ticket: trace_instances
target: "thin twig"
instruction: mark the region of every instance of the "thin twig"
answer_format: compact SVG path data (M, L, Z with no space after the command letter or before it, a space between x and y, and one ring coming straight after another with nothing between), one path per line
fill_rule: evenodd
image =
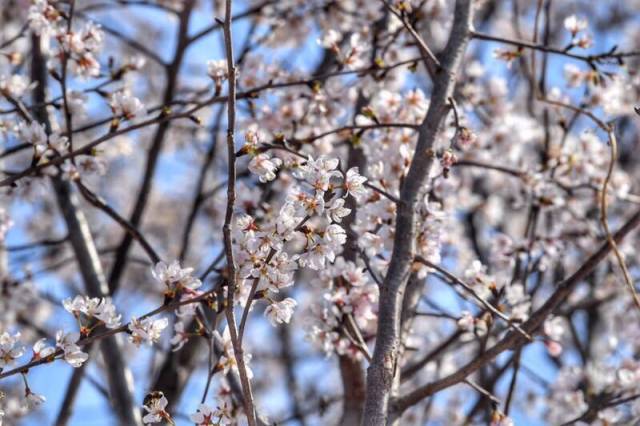
M419 255L415 257L417 261L429 267L438 271L448 279L461 286L488 310L492 313L506 322L508 326L514 329L528 340L531 341L533 340L531 336L523 330L508 317L497 309L497 308L483 298L479 296L473 288L457 277L445 269L429 261L423 257Z
M410 34L417 44L428 72L432 78L439 69L440 71L441 65L439 61L425 42L423 38L419 35L415 28L408 22L404 13L398 11L385 0L381 0L385 7L399 19L405 28Z
M238 284L237 269L233 253L232 232L232 225L234 207L236 196L235 190L236 176L236 158L234 141L236 113L236 69L234 64L232 30L232 0L226 0L225 7L225 18L223 26L228 76L227 144L228 162L227 201L225 220L223 227L223 231L229 283L228 287L226 313L234 354L240 377L243 391L245 412L249 426L256 426L256 418L250 381L248 377L241 340L239 339L234 310L235 306L235 294Z
M62 164L67 160L80 155L89 155L95 147L107 141L127 133L144 128L151 125L160 124L174 120L192 118L196 112L214 104L228 102L228 96L213 96L201 102L191 101L187 102L191 107L181 112L168 114L162 113L157 116L104 135L71 152L55 157L46 163L27 168L18 172L4 172L9 176L0 181L0 187L12 185L22 178L36 174L48 167ZM395 63L386 67L378 68L368 66L360 69L331 72L312 76L306 79L290 82L269 82L263 85L236 94L236 99L250 99L255 98L262 92L268 90L308 85L314 82L332 78L356 74L368 74L413 64L418 60L414 58ZM101 124L109 123L113 116L100 121ZM149 109L155 111L162 109L164 105ZM8 151L0 155L9 155ZM27 148L32 145L22 145ZM80 128L75 131L85 130Z
M519 348L529 342L518 333L511 332L490 348L460 368L454 373L420 387L393 402L392 418L397 418L407 409L425 398L460 382L505 351ZM521 327L525 331L530 334L539 329L549 315L553 314L562 303L569 297L576 285L589 276L599 263L605 259L612 250L612 246L607 241L594 253L570 276L556 285L556 290L539 309L532 313L529 318ZM637 210L632 216L613 236L614 242L620 242L640 225L640 210Z
M608 186L610 182L618 155L617 139L611 126L600 119L591 112L585 109L567 103L541 98L540 101L560 107L565 108L588 117L602 130L607 134L610 151L610 160L608 165L607 172L600 191L600 220L608 242L611 246L612 250L623 273L623 278L636 307L640 310L640 297L637 293L636 289L623 256L619 250L616 242L610 230L608 223L608 209L607 194Z
M501 43L511 45L522 48L526 48L548 53L559 55L586 62L591 65L606 59L620 59L630 57L640 56L640 51L621 52L617 53L611 51L593 55L581 55L572 53L563 48L557 48L534 42L529 42L525 40L519 40L476 32L472 32L472 36L474 39Z
M215 293L216 289L213 289L193 298L184 300L176 300L166 305L157 308L139 317L138 320L143 320L151 317L163 312L172 311L186 305L201 302L209 298ZM52 362L64 354L64 350L58 350L47 357L31 361L7 371L0 372L0 379L1 379L25 372L34 367ZM113 329L109 329L101 333L90 336L80 340L76 343L78 347L83 347L93 342L99 341L104 339L121 333L128 332L129 322L121 326Z

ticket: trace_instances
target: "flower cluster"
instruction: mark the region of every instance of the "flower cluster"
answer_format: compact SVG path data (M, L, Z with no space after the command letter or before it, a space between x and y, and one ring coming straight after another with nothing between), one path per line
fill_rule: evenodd
M237 361L231 338L229 329L226 327L222 335L223 343L223 350L216 366L216 369L223 372L226 377L231 371L234 374L239 374ZM249 353L243 353L243 360L245 364L247 375L250 379L253 377L253 372L249 365L253 356Z
M243 148L244 152L248 153L251 157L248 167L249 171L259 177L260 182L268 182L273 180L277 177L275 173L282 164L281 158L272 158L267 152L260 152L259 145L264 137L261 131L254 126L251 126L245 133L245 144Z
M358 341L359 335L374 332L377 318L378 288L372 281L369 274L365 269L364 265L345 260L340 256L333 265L322 270L316 284L322 291L322 304L314 303L309 307L313 320L307 326L307 338L328 355L335 353L359 359L363 359L362 346L364 342ZM347 328L344 324L351 324Z
M138 347L143 343L151 345L159 341L163 330L168 326L168 319L166 318L157 319L145 318L140 320L134 317L133 317L128 325L128 329L130 333L129 340Z
M127 89L113 93L111 96L109 104L113 113L114 117L122 117L127 120L130 120L140 114L144 111L144 106L141 101L130 93Z
M65 55L68 55L70 68L75 75L86 78L99 76L100 70L100 65L94 55L99 52L102 46L104 36L100 27L92 22L87 22L82 30L77 32L71 31L61 38L58 34L58 39L61 45L61 50L56 57L61 58Z
M162 392L154 391L146 396L143 407L146 413L142 420L144 424L153 424L167 421L171 424L175 424L174 423L170 415L166 410L168 403L167 399Z
M30 83L28 79L24 76L18 74L14 74L9 76L0 75L0 93L4 96L13 100L17 100L21 98L30 90L35 87L35 83Z
M59 10L54 6L56 6L54 2L47 0L35 0L33 4L29 9L28 14L29 27L37 34L47 34L53 31L55 25L62 22L62 15Z
M109 298L91 298L79 295L72 299L68 298L63 301L63 305L66 310L77 318L81 325L81 334L88 335L94 326L90 327L88 323L83 321L83 316L87 319L93 319L97 320L99 324L104 324L105 328L113 329L119 327L121 323L121 315L116 313L115 307Z
M181 268L179 261L174 261L169 264L159 261L152 269L152 276L160 283L166 286L165 294L170 297L174 297L178 294L186 293L189 294L193 294L202 284L199 279L192 276L193 268Z
M278 158L267 160L272 164L284 165L284 170L297 180L291 184L278 215L260 220L248 214L239 215L236 220L234 237L240 274L244 281L256 282L258 291L275 293L293 284L293 273L299 266L319 271L335 260L346 240L346 232L339 223L351 210L344 207L346 198L351 196L357 199L364 197L368 190L363 185L366 180L355 168L344 173L338 170L338 160L322 157L315 159L309 157L303 162L297 157L288 156L284 161ZM291 297L279 302L272 301L264 312L273 324L288 322L297 303ZM258 131L249 130L246 136L247 144L243 150L250 153L260 149ZM261 153L251 159L249 168L258 174L261 181L276 179L271 170L263 173L265 169L256 170L256 159Z
M297 305L297 302L291 298L287 298L281 301L272 303L265 309L265 315L269 320L273 326L284 323L289 323L294 311L294 309Z
M593 42L592 38L587 33L579 37L577 35L585 31L588 27L588 20L580 18L575 15L571 15L564 19L564 26L566 30L570 33L572 37L571 46L576 46L582 48L588 48L592 46Z
M77 344L80 338L80 334L75 332L67 333L61 330L56 333L56 347L64 352L64 360L73 367L76 368L80 367L88 358L88 354L82 351L80 347Z
M21 357L24 353L24 348L19 341L21 334L17 333L13 335L5 331L0 336L0 368L4 368L5 366L12 365L17 358Z
M29 124L22 122L18 125L17 132L19 137L23 142L33 146L35 157L41 161L46 162L48 158L58 155L62 155L68 152L68 138L57 133L52 133L51 135L47 135L44 128L40 123L34 121Z
M339 31L330 28L318 42L322 47L332 50L336 55L339 62L349 69L357 69L367 65L367 55L370 48L361 34L357 32L352 34L349 38L348 43L344 43L344 49L341 44L343 36Z

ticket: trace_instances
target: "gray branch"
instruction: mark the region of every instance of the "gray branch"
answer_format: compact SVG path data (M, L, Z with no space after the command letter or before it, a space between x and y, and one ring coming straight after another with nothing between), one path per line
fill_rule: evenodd
M69 232L71 244L79 266L87 294L92 297L108 297L108 287L89 227L85 217L78 204L77 196L71 191L71 187L68 183L54 178L53 184L58 202ZM116 335L104 339L100 343L100 347L106 366L105 371L109 386L113 406L118 417L123 424L132 425L137 425L141 423L141 419L133 398L133 384L132 375L126 364L122 352L123 343L120 336Z
M402 187L397 213L394 246L388 271L380 289L380 299L377 338L372 362L368 369L366 402L362 424L368 426L382 426L387 424L389 405L394 377L396 370L399 345L401 310L406 287L411 271L411 265L415 257L416 211L426 192L427 177L435 161L434 144L438 130L449 110L448 101L453 92L457 71L461 63L470 35L472 23L472 0L456 0L452 30L441 61L441 67L437 71L433 80L433 89L429 110L419 129L418 140L413 160L406 179Z
M478 357L472 360L452 374L420 387L399 399L393 403L392 417L400 416L405 410L433 394L461 382L489 362L505 351L517 349L530 342L522 334L512 330L501 340ZM571 275L558 284L555 291L537 311L520 327L532 336L543 324L546 318L553 314L571 294L576 286L590 275L593 271L612 251L612 244L606 242L594 253ZM640 225L640 209L633 214L633 216L613 235L614 242L619 243Z
M69 237L84 283L87 294L92 297L104 297L108 295L108 288L97 251L86 219L79 206L77 198L71 190L70 184L58 178L53 178L52 183L61 212L67 226ZM122 342L119 336L111 336L101 341L100 346L106 365L105 372L107 376L112 404L121 424L136 426L141 424L141 418L133 400L133 382L132 375L126 364L122 354ZM33 47L32 80L39 82L34 91L34 103L45 106L47 74L44 60L40 48L40 37L33 36L32 41ZM35 116L50 132L50 124L45 107L35 109Z

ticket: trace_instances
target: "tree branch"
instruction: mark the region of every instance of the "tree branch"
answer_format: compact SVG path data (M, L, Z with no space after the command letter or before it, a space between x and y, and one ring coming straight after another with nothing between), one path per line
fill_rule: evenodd
M437 133L449 109L448 99L452 96L457 71L461 63L470 35L472 20L472 0L456 0L454 20L448 43L444 50L445 54L441 61L441 66L434 78L433 91L428 112L420 126L417 146L407 177L402 186L400 200L398 206L393 250L388 271L380 290L380 299L377 338L372 362L368 370L367 385L367 395L362 425L385 426L388 419L388 406L394 376L397 372L397 358L399 346L400 324L400 314L404 292L411 270L411 265L415 257L416 219L416 210L426 191L427 178L434 163L434 153L433 149Z
M439 391L461 382L468 376L482 367L504 351L517 349L529 342L520 334L513 331L508 333L505 337L488 350L450 375L421 387L399 399L393 404L393 416L400 416L405 410L423 399L432 395ZM596 267L613 250L608 240L592 255L587 259L577 271L556 286L556 290L538 310L533 313L529 319L520 327L532 336L543 323L548 316L554 313L559 306L567 299L577 284L589 276ZM631 232L640 225L640 209L613 235L614 242L619 243Z

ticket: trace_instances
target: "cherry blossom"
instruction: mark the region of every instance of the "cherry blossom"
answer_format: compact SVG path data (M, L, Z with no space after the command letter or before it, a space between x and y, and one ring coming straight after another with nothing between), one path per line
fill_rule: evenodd
M275 172L282 163L281 160L276 158L272 159L269 155L265 154L258 154L253 157L250 162L248 167L251 172L259 176L259 180L262 182L266 182L274 180L276 176Z
M19 125L18 131L21 139L26 143L28 143L34 146L37 156L42 156L47 149L47 141L48 139L44 129L39 123L34 121L28 124L23 122L22 121Z
M339 49L338 43L342 38L342 34L334 29L330 29L324 33L322 37L317 40L320 45L325 48L330 49Z
M130 120L143 112L145 108L141 101L136 97L131 94L127 89L113 94L110 100L109 104L113 112L114 116L123 116L125 119Z
M214 81L218 88L224 80L225 81L228 77L228 72L226 60L223 59L219 60L211 60L207 61L207 73Z
M33 30L38 34L47 33L52 30L52 26L61 21L62 17L59 11L47 0L35 0L33 5L30 6L28 13L28 19L30 27Z
M102 322L106 327L111 329L119 327L121 322L121 316L116 313L115 307L110 299L106 298L90 298L86 296L77 295L74 299L70 299L70 298L63 300L63 307L69 312L78 317L82 314L90 318L94 318Z
M493 426L514 426L515 424L513 420L507 416L500 412L494 412L490 425Z
M33 88L27 79L23 76L14 74L10 76L0 76L0 93L4 94L4 95L14 99L18 99L22 97L27 91Z
M174 424L169 413L164 409L168 406L168 401L162 392L152 392L146 399L143 407L147 414L142 419L144 424L151 424L160 423L166 421L172 424Z
M196 278L192 277L193 268L182 268L178 261L174 261L169 264L161 261L156 264L152 269L152 275L156 280L167 287L167 294L174 294L180 291L192 292L200 287L202 283Z
M7 332L3 332L0 336L0 367L3 368L14 363L16 359L20 358L24 353L24 349L19 341L21 334L19 333L11 334Z
M189 337L188 333L185 332L184 327L184 323L181 321L179 321L174 324L174 335L170 342L173 346L173 351L179 351L184 345L188 341Z
M325 206L325 211L329 219L336 223L341 223L343 218L347 216L351 213L351 209L345 207L345 202L344 198L334 198L333 202L329 206Z
M33 346L33 359L36 360L46 358L55 353L55 348L48 346L47 347L46 338L42 338L37 341Z
M219 358L217 366L219 368L223 371L226 376L231 371L235 374L239 373L238 366L238 362L235 356L235 353L231 339L230 333L228 327L223 331L222 337L224 346L223 355ZM245 353L242 359L245 365L248 378L253 378L253 372L249 365L253 355Z
M290 321L297 303L293 298L287 298L281 301L277 302L270 303L265 310L265 315L269 320L273 326L277 326L278 324L289 323Z
M575 15L571 15L566 17L564 21L564 25L565 29L571 33L573 37L578 33L585 30L588 26L588 21Z
M28 409L32 409L36 408L45 402L46 402L46 398L43 395L37 394L33 392L29 389L27 389L26 395L27 405Z
M359 174L358 168L352 168L347 171L345 179L345 190L358 201L362 200L368 193L368 191L363 184L367 179Z
M149 345L156 343L160 339L162 331L168 326L168 318L156 319L155 320L147 318L139 320L134 317L131 320L128 326L130 333L129 340L137 346L143 343L147 343Z
M56 333L56 347L64 352L64 360L73 367L76 368L80 367L88 358L88 354L82 351L80 347L76 344L80 338L80 334L76 332L71 332L67 333L61 330Z
M195 414L190 415L190 419L199 426L205 426L217 424L222 425L230 424L229 419L224 416L218 411L205 404L200 404Z

